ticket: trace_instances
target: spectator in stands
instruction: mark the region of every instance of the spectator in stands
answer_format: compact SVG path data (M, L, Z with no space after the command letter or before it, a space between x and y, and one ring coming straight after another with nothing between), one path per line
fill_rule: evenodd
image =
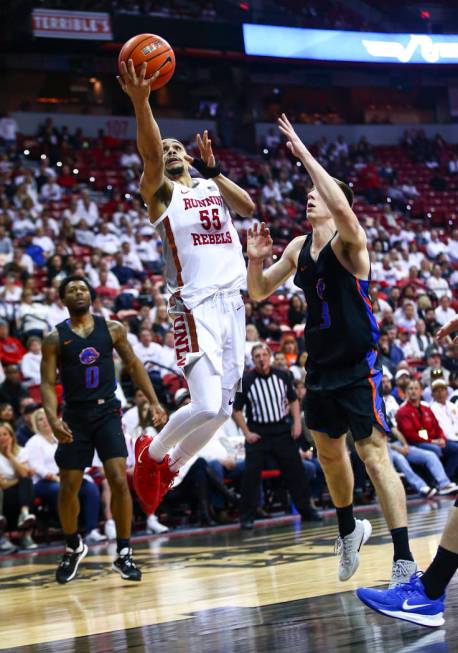
M426 324L424 320L420 319L416 321L416 331L411 335L412 357L418 360L424 358L430 348L431 349L434 345L434 341L432 336L426 332Z
M34 413L41 405L34 402L31 397L26 397L20 403L20 408L21 418L19 421L19 425L16 429L16 437L17 441L20 446L25 446L26 442L34 435L35 431L32 421L32 417Z
M445 324L455 316L455 311L452 309L449 295L443 294L439 301L439 305L436 307L435 312L436 319L439 325L442 326Z
M126 145L124 153L120 156L120 165L124 168L128 168L134 166L140 166L141 162L140 158L138 154L135 150L133 144L130 142Z
M410 332L415 330L416 322L417 318L416 314L416 310L414 302L409 300L404 300L401 308L397 309L394 313L394 322L398 328L402 328Z
M169 315L167 307L164 303L161 305L157 306L156 314L154 318L152 327L153 333L157 336L162 340L166 334L172 329L172 321Z
M444 294L450 296L451 296L451 292L447 281L442 275L442 270L440 264L434 264L432 272L432 276L426 281L426 285L429 289L433 291L439 300Z
M162 346L159 344L153 341L152 331L146 328L142 328L139 333L139 342L134 348L134 352L144 365L147 363L151 363L151 368L154 368L154 363L161 364L163 360L162 353Z
M381 364L386 366L393 376L395 374L399 362L405 358L401 348L396 345L394 339L390 339L389 335L390 331L387 329L382 329L378 345ZM396 328L394 332L396 335Z
M18 124L15 118L11 114L10 112L6 112L0 119L0 140L6 148L15 148L16 144L18 128Z
M427 367L423 370L421 378L421 382L423 386L427 386L431 383L431 379L432 373L436 371L440 371L441 376L443 376L447 382L448 381L449 375L448 371L442 368L442 360L440 351L437 349L432 349L428 352L427 361Z
M3 508L4 514L7 519L10 530L16 529L23 533L21 540L22 548L31 549L37 546L31 537L30 530L35 524L35 517L31 512L33 497L33 486L31 478L32 471L29 465L27 451L17 444L14 432L9 423L1 422L0 427L0 488L3 494Z
M431 404L431 408L447 440L458 441L458 406L448 400L449 392L449 387L445 378L436 378L431 383L433 400Z
M254 323L257 328L260 338L264 340L270 338L279 341L281 336L281 328L277 321L273 315L274 311L274 307L272 303L268 301L264 301L259 307L258 317L254 319Z
M41 345L42 341L40 337L32 336L27 339L27 352L23 357L20 363L20 368L23 379L23 384L25 388L31 385L40 385L41 379L40 367L42 358Z
M47 314L46 307L41 303L33 301L33 292L30 290L25 290L22 292L21 303L17 309L16 318L17 325L24 341L33 336L37 336L41 339L50 330L47 318Z
M446 474L453 481L458 470L458 442L446 440L443 432L439 425L435 416L431 409L421 401L422 387L419 381L411 380L407 388L407 401L399 409L396 418L399 430L410 444L425 450L432 451L442 460Z
M13 427L15 423L15 415L13 407L10 403L0 403L0 422L7 422Z
M98 222L99 218L99 213L97 205L95 201L91 199L90 195L88 190L83 190L80 197L77 201L76 212L81 222L83 219L88 227L93 227Z
M296 338L291 334L287 334L281 338L281 345L280 352L284 355L288 369L295 364L298 358L298 347Z
M392 428L391 434L388 437L388 444L390 457L396 470L404 475L407 482L411 486L425 498L430 498L436 494L438 490L441 495L450 494L458 490L458 486L451 482L446 474L443 466L440 460L434 452L423 450L418 447L409 445L407 441L398 429ZM427 482L412 469L412 464L418 467L425 467L437 487L430 487Z
M115 253L120 251L121 244L119 238L115 234L110 232L108 225L105 221L100 224L99 232L93 240L92 246L100 250L103 254L114 255Z
M0 386L0 402L10 403L16 415L19 415L20 398L28 396L28 393L25 387L20 383L20 374L18 365L9 363L5 368L5 381Z
M25 353L25 349L18 339L9 335L9 326L7 321L3 319L0 319L0 361L4 367L10 364L15 364L19 363Z
M55 461L55 454L58 442L54 436L43 408L39 408L32 414L32 423L34 434L26 443L25 448L27 459L33 467L34 494L54 510L55 515L58 515L58 502L60 482L59 475L59 469ZM100 504L100 493L96 484L86 478L83 478L80 491L78 496L81 504L83 519L83 527L86 533L86 542L92 542L95 534L100 535L97 527L99 518Z
M433 229L430 234L430 238L426 246L426 252L428 256L432 259L436 259L436 257L444 251L445 246L443 242L439 239L439 235L437 231Z
M411 179L406 179L405 183L401 185L400 189L407 200L413 200L420 196L420 194L417 188Z
M396 372L395 377L395 386L392 391L392 395L395 399L399 407L406 399L406 389L410 382L411 378L411 374L409 370L405 368L401 368Z
M288 325L292 328L297 325L303 324L305 323L306 311L305 303L302 299L299 294L295 293L291 296L289 301L288 314Z

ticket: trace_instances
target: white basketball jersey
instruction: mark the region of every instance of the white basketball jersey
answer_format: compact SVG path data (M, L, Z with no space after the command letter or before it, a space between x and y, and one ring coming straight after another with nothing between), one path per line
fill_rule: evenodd
M246 288L246 267L238 234L232 222L230 214L217 186L212 180L194 179L195 186L191 188L174 182L171 202L162 216L154 223L158 230L162 239L165 263L165 275L169 292L173 294L179 292L180 296L187 307L192 309L205 299L218 291Z

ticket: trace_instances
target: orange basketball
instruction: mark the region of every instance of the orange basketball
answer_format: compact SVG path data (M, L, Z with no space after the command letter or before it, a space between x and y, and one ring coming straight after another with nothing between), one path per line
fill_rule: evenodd
M161 71L159 76L151 85L151 90L156 90L167 84L173 75L175 68L175 56L173 50L167 41L161 37L153 34L140 34L129 39L123 46L118 57L118 68L122 60L126 63L130 59L132 59L136 72L138 73L142 64L146 61L147 67L145 78L150 78L157 70Z

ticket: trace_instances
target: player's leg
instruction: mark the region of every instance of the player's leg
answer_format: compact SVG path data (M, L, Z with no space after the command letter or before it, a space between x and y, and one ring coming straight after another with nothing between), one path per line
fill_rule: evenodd
M79 469L59 469L60 482L58 508L61 525L66 538L67 544L72 548L77 548L79 541L77 532L78 530L78 519L80 508L79 493L83 477L83 471Z
M58 507L60 522L65 535L66 545L66 549L61 561L56 571L56 582L63 584L69 582L75 577L81 560L87 555L88 548L78 533L78 517L80 509L79 493L83 477L83 470L79 469L68 469L60 468L59 472L60 480ZM63 446L72 446L70 445L60 445Z
M203 427L209 422L218 417L222 404L222 397L221 376L215 372L207 356L203 355L185 371L192 402L173 413L168 422L157 437L156 436L149 446L149 455L158 462L162 461L171 448L183 440L194 431ZM209 439L205 434L206 441L202 435L203 443L199 448Z
M111 510L116 525L117 545L117 557L112 566L113 570L117 571L124 580L141 581L141 572L132 559L132 551L130 542L132 523L132 499L127 481L126 460L124 457L108 458L103 462L105 474L111 490Z
M241 487L240 520L242 529L247 530L253 528L257 508L259 501L259 491L264 460L266 450L270 447L267 439L262 439L252 444L245 442L245 467Z
M359 565L359 552L362 546L370 537L372 530L371 523L367 520L354 519L353 510L353 497L354 481L353 472L344 434L338 438L332 438L324 433L311 430L317 449L318 459L321 465L331 497L335 506L338 524L339 534L335 547L336 553L339 557L338 579L342 581L347 580L353 576Z
M384 615L430 627L438 627L444 624L445 591L450 581L458 568L458 498L450 515L434 560L423 575L414 574L408 582L387 590L380 590L365 588L357 589L357 596L370 608Z

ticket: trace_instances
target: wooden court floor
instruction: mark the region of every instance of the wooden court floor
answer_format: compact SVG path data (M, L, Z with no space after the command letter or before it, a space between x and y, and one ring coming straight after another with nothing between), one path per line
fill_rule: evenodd
M368 611L354 596L354 590L361 585L380 585L389 578L391 563L391 544L380 512L374 509L363 514L373 522L374 534L364 549L359 570L348 583L339 583L336 578L337 560L333 553L336 525L332 516L319 526L301 526L297 521L258 528L247 534L237 530L182 537L156 536L135 544L136 557L145 575L141 583L130 585L109 569L114 547L93 547L81 566L78 578L66 586L59 586L53 581L58 552L0 559L0 649L22 653L99 653L113 651L139 653L144 651L206 653L270 652L301 653L364 653L458 653L458 577L449 588L445 628L431 630L384 618ZM425 567L434 554L452 502L445 499L409 506L410 529L413 551L420 566Z

